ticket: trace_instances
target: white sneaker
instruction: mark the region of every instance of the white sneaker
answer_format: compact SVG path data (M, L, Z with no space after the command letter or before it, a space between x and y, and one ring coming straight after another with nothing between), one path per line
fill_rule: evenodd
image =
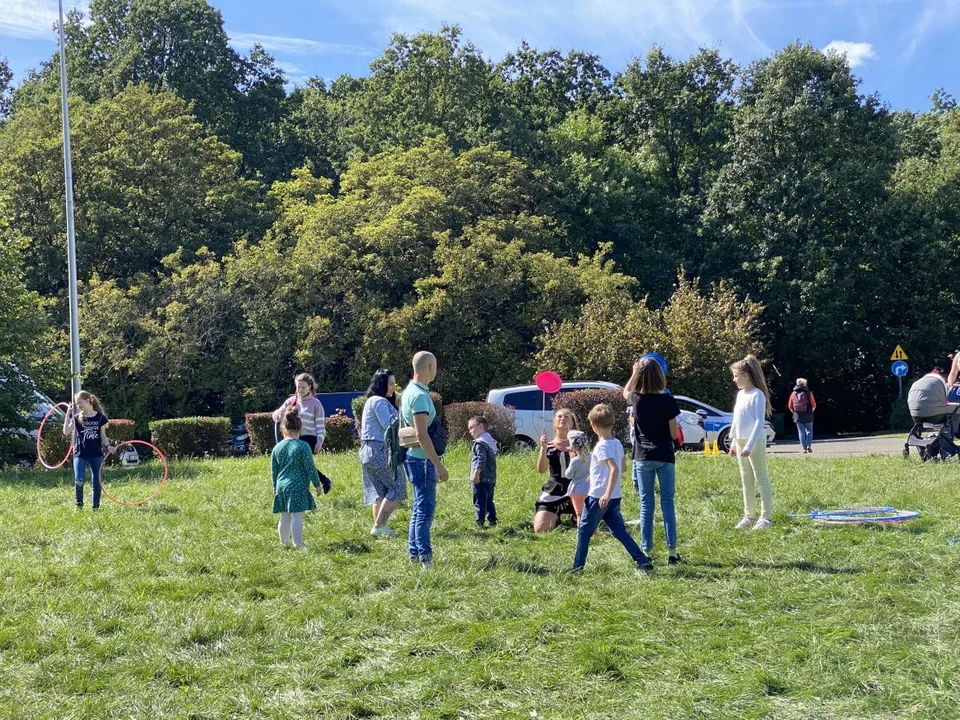
M741 520L735 527L737 529L745 529L751 526L754 522L753 518L748 516L744 516Z
M397 533L387 526L379 527L374 526L369 533L373 536L384 537L394 539L398 537Z
M761 530L768 529L772 527L772 521L766 518L762 517L756 522L753 528L755 530Z
M296 545L294 546L296 550L302 551L306 551L310 549L308 545L304 543L305 544Z

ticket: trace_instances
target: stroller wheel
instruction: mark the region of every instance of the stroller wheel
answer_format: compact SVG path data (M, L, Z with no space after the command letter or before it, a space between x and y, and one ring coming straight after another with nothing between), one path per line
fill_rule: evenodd
M902 456L905 460L909 458L909 445L905 445L905 446L902 452Z

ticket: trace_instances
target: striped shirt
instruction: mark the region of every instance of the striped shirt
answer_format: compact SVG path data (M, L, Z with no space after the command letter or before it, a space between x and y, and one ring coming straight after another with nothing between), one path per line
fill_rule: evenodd
M274 421L279 422L287 408L296 402L298 409L298 413L302 423L301 436L317 436L317 450L321 449L325 436L325 414L324 409L319 399L312 395L304 397L297 395L292 395L273 414Z

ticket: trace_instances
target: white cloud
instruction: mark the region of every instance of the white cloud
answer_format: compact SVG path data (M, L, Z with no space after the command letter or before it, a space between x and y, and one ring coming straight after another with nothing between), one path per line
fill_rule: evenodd
M876 57L876 53L872 44L864 42L854 42L835 40L822 49L822 53L829 54L845 55L851 68L855 68L867 61Z
M58 6L55 0L1 0L0 5L0 35L11 37L56 41L56 36L53 29L58 19ZM64 13L75 7L85 11L89 4L88 0L67 0L64 4Z
M289 37L228 31L231 44L247 49L258 43L270 52L298 55L317 55L324 54L357 55L363 56L375 54L369 49L357 46L317 41L303 38Z

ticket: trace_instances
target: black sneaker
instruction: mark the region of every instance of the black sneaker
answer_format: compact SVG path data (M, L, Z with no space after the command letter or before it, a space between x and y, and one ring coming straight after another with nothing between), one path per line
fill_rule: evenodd
M686 564L686 560L679 555L672 555L668 557L668 565L675 565Z
M638 564L636 568L637 573L648 573L654 571L654 565L652 561L648 559L645 563Z
M483 522L481 521L476 521L475 524L476 528L481 530L485 527Z

